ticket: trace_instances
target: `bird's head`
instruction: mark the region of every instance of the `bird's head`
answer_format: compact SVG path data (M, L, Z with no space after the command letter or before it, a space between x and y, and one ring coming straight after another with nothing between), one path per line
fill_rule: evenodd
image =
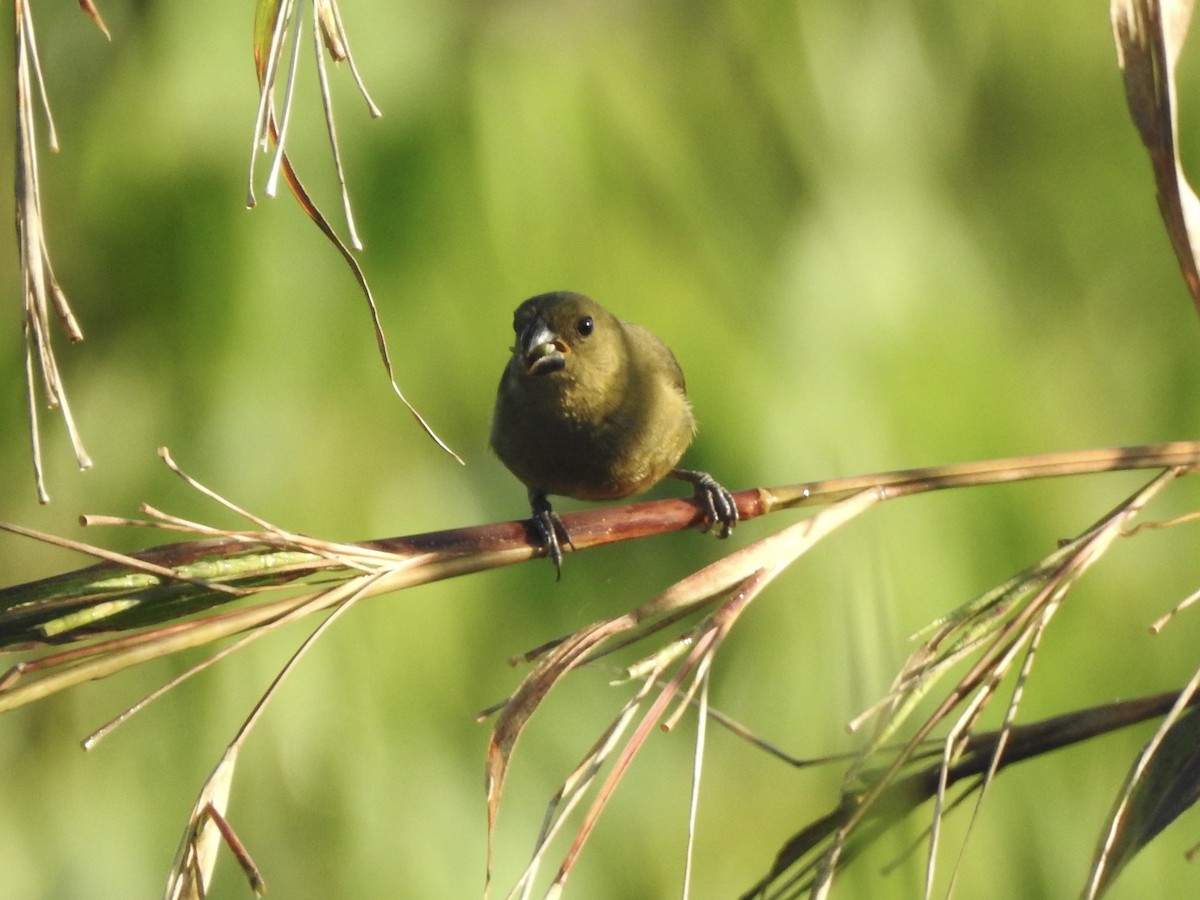
M567 369L574 357L585 359L601 354L604 347L616 339L620 326L616 319L597 303L584 295L570 292L555 292L536 296L526 301L515 311L513 326L517 341L512 351L527 376L541 377Z

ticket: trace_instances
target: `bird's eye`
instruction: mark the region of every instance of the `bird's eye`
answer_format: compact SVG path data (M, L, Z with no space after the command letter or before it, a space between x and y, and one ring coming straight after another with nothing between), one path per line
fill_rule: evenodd
M590 335L594 330L594 322L591 316L583 316L578 322L576 327L579 334L585 337Z

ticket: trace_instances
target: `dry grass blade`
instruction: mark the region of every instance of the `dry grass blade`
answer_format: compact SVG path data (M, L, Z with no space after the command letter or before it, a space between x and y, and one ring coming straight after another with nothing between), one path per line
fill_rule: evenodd
M201 561L167 567L131 556L120 559L142 578L112 577L103 565L93 578L87 570L68 579L62 592L52 589L36 601L17 599L0 607L0 625L19 636L60 639L74 633L90 634L96 628L132 627L168 620L166 624L17 664L0 681L0 712L15 708L89 679L106 677L138 663L247 632L240 640L149 696L153 699L176 683L285 622L322 610L336 608L362 596L394 590L410 570L430 561L430 554L418 548L406 553L390 553L369 547L335 544L288 533L242 511L181 472L163 450L163 459L190 484L261 526L262 532L222 532L222 536L250 546L242 556L202 557ZM327 589L297 593L244 608L220 611L199 619L175 621L187 612L212 607L263 589L277 587L312 574L324 574L333 580ZM168 524L178 528L183 520L170 519ZM238 582L236 588L222 581Z
M421 429L444 451L462 465L463 459L437 435L433 428L406 397L399 387L375 300L365 275L351 248L362 249L354 224L333 120L332 103L322 49L327 46L337 61L342 53L350 60L347 39L336 4L328 0L314 2L313 30L322 103L350 238L350 247L340 238L302 183L286 152L285 138L291 115L293 87L300 54L301 19L295 0L259 0L256 11L254 46L254 60L260 86L260 96L247 187L247 206L256 206L254 187L254 164L259 147L266 152L273 144L275 148L266 191L268 196L275 196L278 175L282 172L293 195L303 210L342 257L351 271L367 303L379 353L392 389ZM295 15L287 80L281 112L275 115L274 93L287 39L287 25ZM357 69L351 60L352 73L366 100L372 117L381 114L366 92Z
M947 891L947 896L952 895L969 838L982 809L983 800L999 769L1010 739L1025 686L1028 680L1037 651L1046 628L1061 602L1063 594L1059 593L1054 602L1043 609L1034 624L1034 629L1025 653L1024 661L1015 683L987 770L979 782L974 808L960 847L958 861L955 865ZM956 733L953 743L949 737L945 743L946 750L939 779L939 804L943 803L950 769L956 757L949 752L951 748L959 746L959 737ZM935 862L934 841L931 836L928 866L927 897L932 891L934 866ZM998 686L998 677L992 687L994 691Z
M732 589L732 595L685 634L667 644L627 671L630 678L644 681L641 697L679 657L684 657L675 675L668 679L625 747L621 751L565 856L550 892L560 891L583 846L623 774L654 726L662 720L685 679L696 672L697 677L679 705L686 706L707 672L714 652L746 606L785 568L819 540L872 506L879 499L875 491L862 491L810 518L787 528L697 571L628 613L587 626L539 651L540 661L504 704L489 743L486 778L489 846L487 880L490 885L492 846L504 783L519 736L552 688L574 669L627 645L625 637L634 634L640 641L678 620L678 613L701 609L719 595ZM612 736L630 713L628 705L607 729L580 767L591 773L579 789L587 785L613 745ZM529 867L517 885L526 888L546 845L558 828L558 820L542 830Z
M704 659L714 652L719 642L719 633L715 630L705 630L698 635L691 651L651 704L624 746L616 756L612 768L597 794L560 865L547 896L559 896L586 843L601 815L636 755L643 747L650 733L660 722L682 686ZM656 670L653 680L657 680L662 673Z
M234 745L222 758L205 783L188 819L184 837L177 850L164 895L165 900L202 900L207 894L212 878L222 837L221 823L228 805L237 758L237 749Z
M1150 630L1154 633L1159 633L1179 614L1191 606L1198 600L1200 600L1200 589L1192 593L1176 604L1168 613L1161 617L1152 624Z
M710 680L706 671L698 679L701 685L697 709L697 723L696 746L692 774L692 784L689 799L689 805L685 862L681 895L684 900L688 900L691 889L697 820L697 814L699 806L703 757L707 736L707 727L709 712L709 690Z
M79 4L82 11L88 16L107 39L111 40L111 34L98 9L92 0L79 0Z
M872 711L879 721L873 738L847 773L842 807L808 827L784 858L793 865L822 845L824 849L800 871L815 896L828 896L837 871L916 803L896 803L903 773L923 751L931 734L958 706L965 704L940 744L941 752L931 795L935 799L924 895L931 896L940 820L953 774L971 745L971 730L1024 647L1026 658L983 776L973 789L984 789L1007 759L1014 732L1016 711L1039 639L1068 592L1123 532L1130 521L1155 496L1185 470L1173 468L1160 474L1079 536L1022 573L943 619L906 663L885 700ZM899 749L884 746L950 665L970 655L977 656L965 675L947 691ZM773 880L785 876L777 861ZM758 886L764 897L768 883Z
M1090 872L1084 896L1090 900L1104 894L1127 863L1171 822L1200 799L1200 715L1192 705L1200 688L1200 669L1193 676L1138 757L1119 796Z
M357 87L367 105L369 114L374 118L380 117L382 113L371 97L360 74L350 49L348 36L342 21L336 0L316 0L316 16L322 38L335 62L345 61L348 65Z
M933 757L939 760L931 765L914 765L907 774L893 782L857 833L858 841L847 846L842 865L861 854L875 837L935 796L943 780L950 787L966 782L967 788L960 801L979 788L986 773L995 764L998 770L1165 715L1177 702L1181 692L1171 692L1072 712L1035 723L1014 726L1005 734L1001 730L968 736L962 755L946 774L943 770L940 749L932 743L912 758L914 763ZM835 809L812 822L783 845L769 873L743 896L749 898L794 898L809 892L825 855L825 847L835 831L857 812L857 797L847 793ZM1007 746L1001 757L996 749L1003 739ZM1193 696L1190 702L1194 707L1198 698Z
M15 162L16 217L24 308L24 334L26 384L35 485L40 502L47 503L50 498L44 480L38 411L39 402L61 411L80 469L91 468L92 462L85 449L71 413L52 343L51 310L72 342L83 340L82 332L56 279L50 259L41 205L34 100L35 83L47 119L50 149L57 150L58 143L49 109L39 62L31 12L25 0L14 0L15 28L17 152ZM39 379L43 401L39 401Z
M268 196L274 196L273 180L277 177L278 166L284 152L282 137L287 131L275 122L274 91L286 41L286 28L295 8L295 0L261 0L256 5L254 41L254 62L259 81L260 91L247 184L247 207L252 208L256 205L254 169L258 151L268 152L274 142L276 150L272 160L272 173L268 178ZM284 123L289 119L292 77L289 78L283 114ZM298 62L298 42L292 42L291 69L293 73ZM301 23L297 17L296 27Z
M491 885L496 820L512 753L525 726L552 687L609 637L629 630L636 623L631 615L624 615L611 620L605 620L583 628L548 651L531 674L526 678L504 704L489 741L485 776L488 844L485 884Z
M1024 590L1010 595L1001 611L985 606L955 624L963 630L947 650L957 656L957 641L982 648L978 659L965 676L949 691L878 780L863 793L861 803L864 810L872 804L886 785L897 776L911 755L947 715L973 692L978 692L946 739L945 770L961 750L960 735L966 733L977 719L1000 680L1004 677L1021 646L1031 642L1059 607L1065 594L1091 565L1104 554L1132 517L1182 471L1170 469L1150 482L1077 539L1067 544L1037 567L1046 573L1026 587L1042 583L1031 595ZM905 674L910 686L898 697L894 715L881 722L880 735L891 735L919 698L931 688L931 682L911 681L911 674ZM938 634L915 654L923 668L930 659L937 660L942 633ZM843 843L858 822L853 817L835 838L835 845ZM926 890L932 891L932 856ZM830 866L825 873L831 882L836 867ZM872 756L876 743L864 755L864 761Z
M544 824L536 842L530 862L507 897L527 896L532 888L537 869L551 842L564 826L567 817L584 797L601 768L618 748L617 744L642 702L656 686L661 688L652 708L646 713L633 736L617 755L615 766L580 828L547 896L558 896L583 844L625 769L644 742L654 724L659 721L687 673L716 648L711 634L697 641L681 670L664 685L659 679L674 658L659 653L654 668L644 679L637 693L628 701L556 793L549 806Z
M1191 0L1112 0L1111 15L1119 63L1122 70L1128 104L1132 118L1150 157L1155 179L1160 212L1182 273L1196 305L1200 310L1200 272L1197 265L1197 250L1200 246L1200 202L1187 180L1179 160L1177 127L1178 123L1175 83L1176 67L1189 26L1193 5Z
M529 864L506 897L527 896L532 890L538 869L551 843L565 825L570 814L586 796L586 791L606 760L610 758L621 736L626 730L643 701L656 684L648 679L634 695L627 701L572 772L568 775L548 804L542 827L534 843L534 848Z
M948 666L981 647L986 648L980 660L960 686L956 699L986 680L986 674L993 662L1001 657L1010 639L1031 636L1038 614L1053 607L1086 570L1123 534L1122 529L1157 493L1186 470L1176 468L1159 475L1074 540L1065 543L1034 565L936 622L932 633L905 663L885 701L886 713L882 716L868 754L891 737L919 699L925 695Z
M244 643L259 637L266 628L339 605L365 585L366 592L372 596L396 589L387 584L389 578L400 578L407 561L402 560L374 575L362 575L327 590L307 592L183 623L176 623L84 648L80 651L52 654L43 660L22 664L3 679L5 687L0 693L0 713L28 704L87 681L107 677L144 662L202 646L248 631ZM25 677L35 672L41 675L35 681Z
M313 29L313 34L317 71L327 132L330 144L330 150L336 175L347 228L349 245L355 250L362 251L363 245L356 228L337 136L327 72L322 47L328 47L330 43L326 37L332 33L324 27ZM342 52L344 48L339 42L337 51ZM324 19L317 20L324 26ZM318 14L321 7L319 3Z
M363 247L355 226L346 179L334 122L332 101L322 47L326 48L336 63L347 60L357 86L365 100L372 117L378 117L382 114L369 95L351 55L348 38L335 0L314 0L314 27L313 32L317 70L328 136L351 246L358 251Z
M265 891L265 884L257 867L225 818L237 754L279 687L321 635L357 600L366 594L372 575L367 575L345 589L336 588L328 593L337 595L336 602L320 604L332 607L332 611L303 642L268 686L227 748L213 774L203 788L190 818L168 878L165 896L169 900L179 897L204 896L215 866L221 838L228 844L245 872L255 894L261 896ZM246 636L245 640L256 638L270 629L262 628ZM291 619L306 614L307 610L297 609ZM272 627L284 623L281 618Z
M702 684L706 683L714 654L741 614L784 566L780 565L772 572L760 569L748 576L729 599L668 648L671 652L653 654L646 683L658 683L679 651L688 650L675 672L665 683L626 744L614 760L613 767L598 792L561 864L548 895L555 896L561 893L585 843L634 758L644 745L651 731L661 723L664 729L671 729L679 714L663 721L671 704L690 680L691 684L678 704L681 710L686 707ZM647 666L635 667L643 671Z
M150 527L191 530L208 539L165 545L122 560L0 590L0 647L95 640L96 635L118 633L114 639L20 664L1 680L0 711L30 702L91 677L101 677L138 662L261 625L305 602L306 598L264 596L294 591L300 582L314 578L345 580L387 567L389 576L371 586L372 595L522 561L539 555L523 523L510 522L354 544L325 543L269 527L249 516L262 530L234 532L202 526L157 514ZM736 497L741 517L746 520L782 509L826 503L872 488L872 497L880 499L970 484L987 484L1026 478L1166 465L1194 465L1200 457L1200 443L1177 443L946 466L740 492ZM789 528L680 582L638 611L638 627L650 630L669 624L698 595L719 593L775 559L821 536L813 530L837 525L825 515ZM592 510L564 516L578 550L693 527L703 518L700 509L690 500L664 500ZM259 604L214 614L233 597L254 594ZM46 676L44 684L17 684L33 673ZM206 618L188 621L186 617L206 613Z
M192 670L197 672L281 623L415 585L530 559L544 552L530 542L527 523L509 522L354 544L334 544L286 532L226 501L182 472L164 450L162 459L191 486L253 524L249 531L218 529L147 509L150 520L129 523L201 535L204 539L164 546L38 582L0 590L0 648L54 642L74 645L15 665L0 680L0 712L147 660L243 634L238 640ZM798 506L832 505L688 576L626 614L591 625L526 657L540 661L501 709L487 758L489 857L503 785L517 739L548 692L573 669L635 642L642 642L688 617L700 622L626 670L629 678L660 686L658 699L639 730L618 752L616 742L638 703L624 709L561 791L566 814L581 799L602 763L615 758L615 771L600 791L560 872L565 877L621 774L655 723L677 719L667 714L668 701L680 695L680 710L693 701L721 639L752 597L812 545L882 500L947 488L1116 469L1174 466L1153 484L1159 485L1200 462L1200 443L1177 443L936 467L741 492L734 496L743 520ZM935 717L937 721L976 689L985 700L1019 647L1036 632L1038 610L1050 609L1053 588L1084 569L1123 528L1137 503L1126 503L1094 532L1062 548L1028 573L942 620L908 665L886 707L884 722L902 720L907 697L925 691L950 662L982 649L981 660ZM576 550L698 526L705 514L693 500L663 500L620 507L603 507L565 516ZM830 821L838 833L823 861L832 871L851 831L866 818L884 820L857 802ZM867 777L868 790L883 791L930 731L931 723L895 757L883 778ZM561 820L552 804L533 865ZM172 686L167 685L117 720L115 725ZM675 676L659 681L674 666ZM861 760L852 771L866 772Z

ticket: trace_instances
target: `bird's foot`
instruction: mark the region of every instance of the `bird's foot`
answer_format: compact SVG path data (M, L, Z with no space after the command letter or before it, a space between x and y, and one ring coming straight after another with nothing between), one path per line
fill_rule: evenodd
M556 580L561 580L563 554L562 542L574 549L570 535L558 514L554 512L548 499L544 494L535 494L530 497L532 517L531 522L537 541L556 567Z
M692 483L694 487L694 499L704 507L707 519L701 530L707 532L716 524L721 525L718 538L728 538L739 519L738 509L732 494L707 473L693 470L673 469L669 475Z

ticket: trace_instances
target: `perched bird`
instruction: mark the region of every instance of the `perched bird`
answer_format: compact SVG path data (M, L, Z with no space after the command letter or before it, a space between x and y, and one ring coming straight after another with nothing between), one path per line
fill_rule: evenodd
M732 496L707 473L673 468L693 439L695 426L682 372L672 352L657 336L640 326L618 319L592 299L580 294L566 291L541 294L523 302L514 312L515 345L498 386L490 443L498 458L527 486L535 533L561 576L561 538L570 544L570 537L546 496L553 494L588 500L618 499L647 490L668 475L690 481L709 518L704 530L719 522L719 537L728 537L739 517Z

